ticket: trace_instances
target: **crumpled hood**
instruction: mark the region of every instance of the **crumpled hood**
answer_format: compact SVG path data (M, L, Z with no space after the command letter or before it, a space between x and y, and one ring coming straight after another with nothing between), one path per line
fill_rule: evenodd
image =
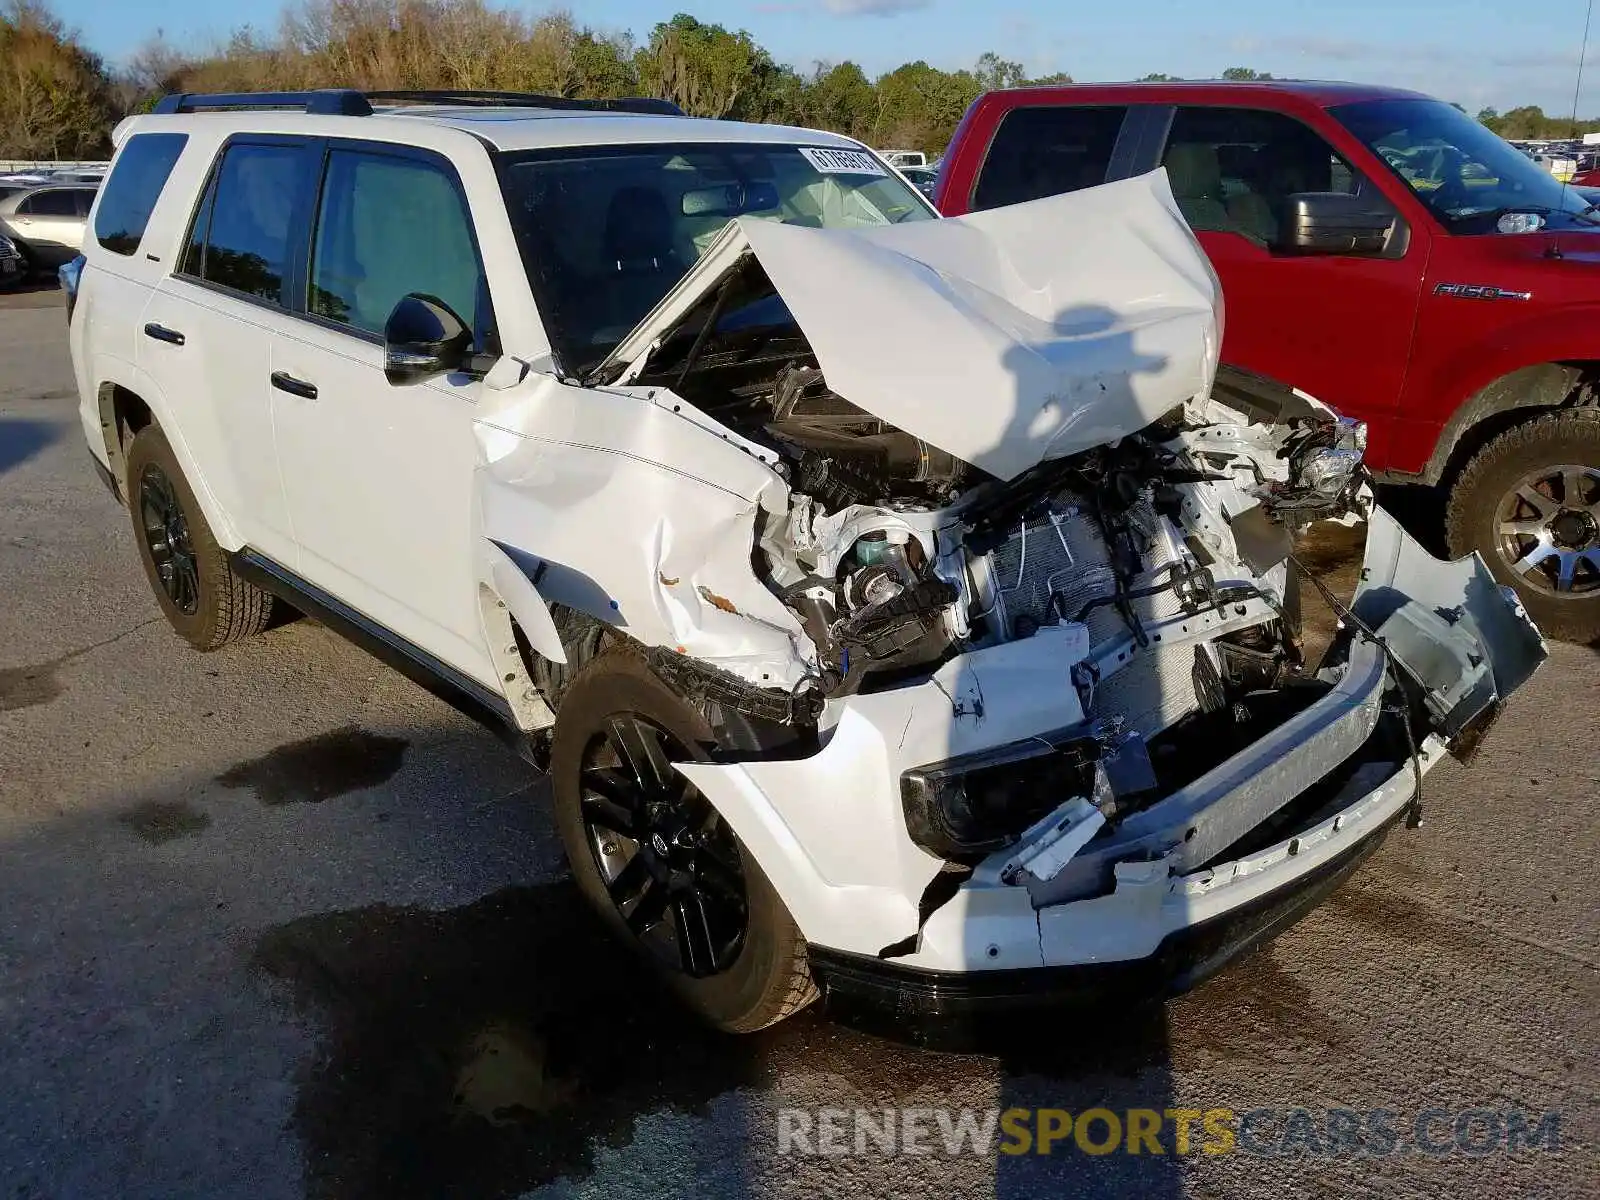
M1047 458L1065 456L1140 430L1181 402L1210 388L1221 342L1222 298L1217 278L1177 208L1163 169L1147 175L1056 197L950 219L856 229L817 229L746 217L731 221L697 266L619 347L611 362L634 362L726 274L746 249L754 253L807 339L832 390L867 412L1002 479L1011 479Z

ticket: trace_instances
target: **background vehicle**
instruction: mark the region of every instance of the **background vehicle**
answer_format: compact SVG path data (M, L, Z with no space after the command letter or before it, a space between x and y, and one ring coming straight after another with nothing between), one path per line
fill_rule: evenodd
M0 292L20 285L25 280L24 261L13 240L4 236L0 236Z
M13 240L25 261L25 273L55 269L74 257L82 247L87 219L97 188L78 184L65 186L47 184L14 192L0 199L0 231Z
M989 93L970 106L943 164L936 200L949 215L1016 203L1166 167L1179 204L1222 280L1227 308L1223 360L1300 387L1371 427L1368 460L1386 481L1442 487L1448 499L1447 536L1453 554L1479 550L1502 581L1515 586L1544 630L1586 642L1600 636L1600 358L1600 223L1586 213L1591 201L1450 105L1412 93L1347 83L1158 83L1048 87Z
M932 199L934 194L938 175L937 171L929 167L907 165L898 167L901 174L925 195Z

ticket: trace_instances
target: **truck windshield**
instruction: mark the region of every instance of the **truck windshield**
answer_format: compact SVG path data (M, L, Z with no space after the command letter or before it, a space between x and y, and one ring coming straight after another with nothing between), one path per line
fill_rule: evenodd
M1449 104L1429 99L1369 101L1334 107L1331 114L1378 155L1455 234L1495 233L1499 216L1508 211L1533 211L1564 224L1595 223L1584 215L1590 202L1480 123Z
M825 228L875 226L937 217L928 203L878 159L866 151L784 144L696 144L618 146L499 154L500 181L521 255L556 353L566 371L579 375L603 360L684 275L730 220L743 216Z

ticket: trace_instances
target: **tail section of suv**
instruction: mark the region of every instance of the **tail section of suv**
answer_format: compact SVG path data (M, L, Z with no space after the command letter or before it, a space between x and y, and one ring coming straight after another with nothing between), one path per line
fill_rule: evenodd
M1363 426L1270 381L1217 373L1217 285L1162 175L949 222L884 161L852 140L813 131L685 119L650 101L593 104L538 97L335 93L175 98L126 124L77 269L68 320L84 432L102 474L122 499L156 598L177 632L203 650L264 629L281 603L318 617L496 728L550 772L556 819L578 887L706 1019L740 1032L779 1021L821 993L930 1016L1089 989L1154 995L1185 985L1294 918L1358 864L1413 805L1436 750L1471 743L1544 655L1538 633L1475 560L1434 561L1374 505L1362 462ZM1368 525L1368 580L1321 663L1304 661L1291 578L1295 531L1325 519Z
M1564 185L1456 107L1414 93L1349 84L1160 82L1035 88L987 93L970 108L944 161L936 202L947 215L975 212L1100 184L1165 166L1178 204L1221 279L1228 310L1222 360L1299 387L1369 425L1368 463L1386 480L1440 487L1447 493L1449 542L1455 553L1479 552L1547 630L1584 642L1600 637L1600 330L1600 217L1590 215L1591 199Z

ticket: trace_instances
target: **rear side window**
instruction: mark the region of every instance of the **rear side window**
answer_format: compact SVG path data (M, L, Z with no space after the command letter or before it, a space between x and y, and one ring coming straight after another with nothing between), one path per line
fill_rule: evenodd
M453 179L440 168L420 160L380 154L337 150L329 155L313 247L308 312L367 333L380 333L396 303L409 293L422 293L443 300L469 327L474 325L483 277L466 207Z
M257 299L283 304L284 281L289 270L296 212L306 181L311 156L307 145L235 143L227 148L214 171L194 220L190 240L180 264L180 272Z
M16 211L21 215L63 217L75 217L81 215L74 192L67 190L52 190L31 194L20 203Z
M1015 108L1003 117L984 161L972 200L973 209L989 209L1104 184L1113 150L1127 110L1125 106L1034 106Z
M150 133L133 136L122 150L114 170L104 186L104 195L94 221L94 234L101 246L117 254L133 255L136 251L156 202L187 140L187 135L175 133Z

